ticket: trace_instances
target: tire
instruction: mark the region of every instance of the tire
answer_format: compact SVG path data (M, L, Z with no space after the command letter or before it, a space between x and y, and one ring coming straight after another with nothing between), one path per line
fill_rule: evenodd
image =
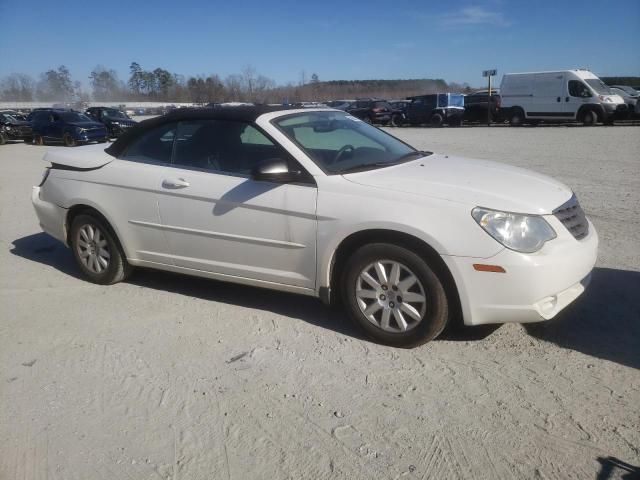
M436 113L431 116L430 120L430 124L435 127L437 127L442 126L444 119L442 115Z
M41 146L45 145L44 138L40 135L35 135L34 138L34 143L37 145Z
M342 275L341 290L342 297L352 319L366 334L379 343L400 347L414 347L425 343L437 337L444 329L448 321L449 311L446 293L442 283L434 271L422 257L405 248L385 243L376 243L363 246L353 254L346 264ZM382 267L387 278L386 284L379 272ZM391 279L392 274L398 278L395 282ZM411 283L411 275L415 281Z
M394 127L401 127L404 123L404 119L402 115L400 114L396 114L392 116L390 124Z
M582 122L584 126L592 126L596 124L598 119L598 116L596 112L592 110L587 110L582 113L581 118L581 122Z
M33 143L33 139L32 137L28 137L23 139L24 143L28 144L32 144Z
M73 147L77 145L77 143L75 139L68 133L66 133L65 135L64 133L63 139L64 145L68 147Z
M5 145L7 143L8 139L8 138L4 133L0 132L0 145Z
M509 117L509 122L511 126L516 126L514 127L522 126L525 120L524 113L520 108L517 108L512 111Z
M76 262L85 277L90 281L97 284L106 285L117 283L125 279L130 275L132 268L128 263L117 240L111 228L96 216L88 214L80 214L73 220L70 231L71 247Z
M452 127L460 127L462 123L462 118L459 116L454 116L453 118L452 116L448 122L448 125Z
M363 119L364 122L368 124L373 124L373 123L372 119L368 116L365 116Z

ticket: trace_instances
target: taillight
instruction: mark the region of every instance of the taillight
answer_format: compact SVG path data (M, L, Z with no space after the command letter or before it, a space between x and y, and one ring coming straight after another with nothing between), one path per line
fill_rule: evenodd
M382 111L382 109L380 108L374 108L371 110L375 113L378 113Z
M49 175L50 171L50 167L47 167L43 173L41 183L37 186L41 187L45 182Z

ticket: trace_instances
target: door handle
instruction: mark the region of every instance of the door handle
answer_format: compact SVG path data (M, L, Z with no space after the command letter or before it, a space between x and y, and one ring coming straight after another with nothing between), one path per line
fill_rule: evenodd
M162 181L162 185L164 188L173 189L184 188L190 186L190 183L181 178L177 179L165 179Z
M561 101L561 97L557 97L557 102L560 102Z
M569 99L568 95L566 98L565 96L565 102L569 102L570 97Z

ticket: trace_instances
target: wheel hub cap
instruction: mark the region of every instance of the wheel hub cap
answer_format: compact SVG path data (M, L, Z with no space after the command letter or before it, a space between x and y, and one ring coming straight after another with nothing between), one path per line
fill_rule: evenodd
M369 265L361 271L356 281L356 300L363 315L373 324L385 331L392 332L405 332L415 328L423 319L427 308L426 296L423 286L415 274L407 267L401 263L389 260L380 260Z
M109 267L110 259L110 249L107 241L104 235L99 228L94 225L87 224L79 229L76 240L76 247L77 253L81 261L88 270L94 273L103 273Z

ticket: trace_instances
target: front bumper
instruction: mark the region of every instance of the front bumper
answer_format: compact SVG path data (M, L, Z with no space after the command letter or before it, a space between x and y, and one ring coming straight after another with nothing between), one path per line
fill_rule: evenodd
M40 198L41 187L35 185L32 190L32 202L42 230L62 242L66 244L66 233L65 222L67 210L52 203L46 202Z
M576 240L554 216L545 217L557 233L557 238L547 243L540 251L533 254L523 254L505 248L494 257L483 259L464 257L442 256L453 275L458 288L465 324L472 325L495 323L528 323L551 319L583 293L590 280L590 275L597 259L598 236L593 225L589 221L589 234L581 240ZM502 266L506 273L483 272L474 270L473 265L478 263Z
M604 114L604 121L611 120L616 120L625 119L629 116L629 112L628 108L626 104L618 104L602 103Z

